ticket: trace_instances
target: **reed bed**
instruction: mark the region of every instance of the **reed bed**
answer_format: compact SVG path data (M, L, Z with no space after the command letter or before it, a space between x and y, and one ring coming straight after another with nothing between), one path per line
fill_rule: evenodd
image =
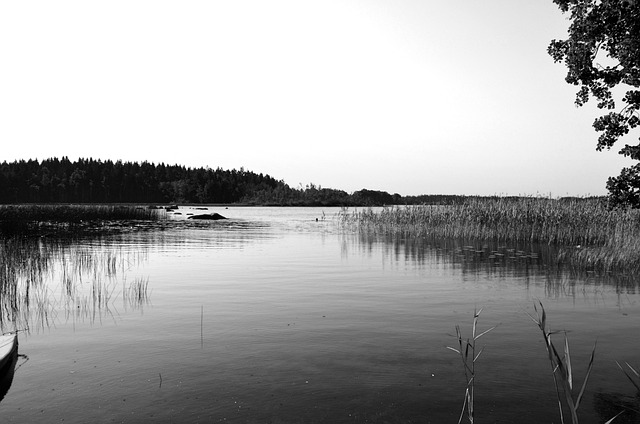
M492 198L474 198L460 204L445 205L397 206L383 208L379 210L367 209L350 211L344 208L339 215L339 221L343 228L375 234L394 234L402 237L445 238L515 243L547 244L560 247L555 262L569 264L579 269L591 269L606 272L623 269L633 271L640 271L640 210L608 210L603 199L557 199L526 197L514 198L496 197Z
M72 230L76 232L86 231L95 232L105 232L104 224L109 222L128 221L156 221L165 217L165 211L161 209L155 209L129 205L89 205L55 204L22 204L20 205L0 205L0 234L8 235L19 234L39 234Z
M130 205L84 205L62 204L22 204L20 205L0 205L0 221L23 221L78 222L94 220L153 220L157 219L161 216L162 210Z

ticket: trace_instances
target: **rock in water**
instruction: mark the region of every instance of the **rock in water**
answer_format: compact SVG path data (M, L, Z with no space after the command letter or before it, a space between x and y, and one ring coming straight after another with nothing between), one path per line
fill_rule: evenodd
M188 219L209 220L216 220L227 219L227 218L217 213L212 213L214 214L204 214L189 216Z

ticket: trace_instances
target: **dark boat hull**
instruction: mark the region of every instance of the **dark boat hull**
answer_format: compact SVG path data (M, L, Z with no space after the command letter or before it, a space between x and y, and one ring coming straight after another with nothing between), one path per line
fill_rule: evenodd
M3 343L0 347L2 351L2 356L0 359L0 401L5 397L12 384L18 357L18 341L17 334L11 334L12 338L7 336L2 336L3 340Z

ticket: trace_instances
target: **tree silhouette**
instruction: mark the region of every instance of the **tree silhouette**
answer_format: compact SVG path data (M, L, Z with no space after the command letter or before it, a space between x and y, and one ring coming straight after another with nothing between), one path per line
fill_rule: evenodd
M563 62L568 70L566 81L579 87L575 102L577 106L582 106L592 98L596 99L598 108L610 111L595 119L593 126L599 134L596 150L609 149L621 138L640 125L638 113L640 106L640 25L640 6L637 0L553 0L563 13L568 13L571 22L566 40L552 40L547 50L555 62ZM640 163L622 170L619 176L608 178L609 202L612 207L623 206L640 207ZM620 154L640 162L640 144L622 146ZM616 97L625 105L621 108L616 107ZM623 90L624 94L618 92L617 87Z

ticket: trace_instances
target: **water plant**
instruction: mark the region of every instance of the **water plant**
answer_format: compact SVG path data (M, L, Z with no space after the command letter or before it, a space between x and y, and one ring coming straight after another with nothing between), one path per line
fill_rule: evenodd
M568 339L565 331L551 331L547 326L547 321L546 312L542 303L539 301L537 306L534 302L534 309L537 317L529 316L542 332L548 357L552 372L557 398L559 412L561 423L565 424L565 419L563 411L563 405L569 409L572 424L578 424L578 409L582 400L589 377L593 367L596 345L592 349L586 373L582 384L576 396L574 396L574 382L572 365ZM552 340L552 334L564 333L564 343L562 357ZM623 410L604 424L609 424L624 411Z
M18 205L0 205L0 221L16 220L33 221L79 222L89 220L113 220L136 219L156 219L162 214L162 209L139 207L141 206L127 205L101 204L93 205L58 204L22 204Z
M397 206L375 210L370 208L350 210L344 208L337 218L343 228L378 234L394 234L407 238L445 238L515 243L545 244L559 246L555 261L577 268L607 272L618 270L640 272L640 210L609 210L602 198L581 199L554 199L539 197L497 197L493 198L472 198L458 204L445 205Z
M635 386L640 394L640 373L627 362L625 364L627 368L623 368L617 360L616 363L619 368L627 377L634 386Z
M30 233L41 235L45 233L58 232L78 232L82 230L94 232L105 231L105 223L117 221L150 220L155 221L165 217L166 210L130 205L84 205L62 204L21 204L19 205L0 205L0 234L7 235Z
M536 324L543 334L547 354L552 372L561 424L565 423L564 409L569 408L570 423L579 424L578 411L590 375L593 367L596 347L594 343L584 379L576 395L574 391L575 384L568 339L565 331L550 331L547 325L547 316L543 304L539 301L534 306L536 316L527 313L530 319ZM481 332L477 329L478 319L482 310L474 310L473 321L470 338L464 338L459 325L455 325L458 347L446 347L456 353L461 357L466 382L463 405L457 424L461 424L465 416L470 424L474 424L475 416L475 401L476 362L484 350L484 346L478 350L477 340L497 327L495 326ZM640 373L626 362L628 370L624 369L616 360L619 367L640 392ZM564 342L561 353L552 341L552 335L564 333ZM624 409L608 420L603 424L610 424L625 411Z
M466 410L466 415L469 423L473 424L475 417L474 401L475 397L475 381L476 377L475 366L476 362L484 350L484 346L478 350L476 343L479 338L493 330L497 326L494 326L477 334L477 327L478 319L482 310L474 310L474 314L472 328L472 337L464 339L459 325L455 325L456 331L456 336L458 343L458 348L451 347L447 346L447 348L459 354L463 365L464 374L466 379L466 384L463 404L459 419L458 424L462 423Z

